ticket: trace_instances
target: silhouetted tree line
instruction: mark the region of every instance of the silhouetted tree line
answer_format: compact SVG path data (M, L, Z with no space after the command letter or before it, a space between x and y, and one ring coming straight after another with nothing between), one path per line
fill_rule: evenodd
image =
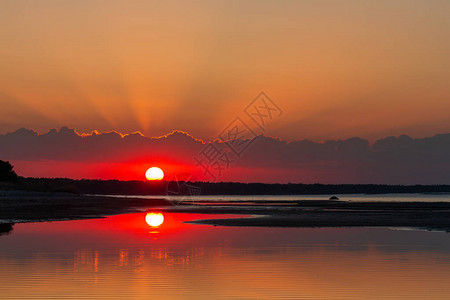
M140 181L98 180L78 180L62 178L30 178L18 177L10 163L0 160L0 182L8 182L0 186L4 189L16 189L43 192L62 192L79 194L128 195L248 195L296 195L319 194L371 194L394 193L450 193L450 185L391 185L369 184L276 184L254 183L222 182L215 183L205 182L193 182Z
M18 176L13 169L13 167L9 162L0 160L0 182L15 182L18 180Z
M108 180L78 180L58 178L24 178L20 177L18 183L18 188L25 190L48 192L65 192L87 194L143 195L176 195L177 193L181 195L191 194L210 195L276 195L337 194L370 194L393 193L450 193L450 185L411 185L407 186L401 185L357 184L276 184L252 183L222 182L214 183L203 182L187 183L188 187L192 187L197 190L193 193L191 188L186 188L185 182L178 182L177 185L184 187L174 192L167 181L130 181Z

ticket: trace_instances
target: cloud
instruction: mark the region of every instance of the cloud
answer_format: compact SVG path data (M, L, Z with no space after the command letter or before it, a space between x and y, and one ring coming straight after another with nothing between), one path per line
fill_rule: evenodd
M305 140L288 142L275 138L262 136L256 139L242 155L232 155L224 143L219 141L205 142L181 131L176 131L160 137L147 137L139 133L123 134L116 132L81 134L73 129L63 127L59 130L52 129L44 135L24 128L0 136L0 159L10 161L18 167L20 175L29 176L50 176L84 178L142 179L143 168L150 164L158 164L163 166L172 177L178 172L192 172L200 179L207 179L207 171L194 159L203 157L202 150L221 149L229 158L228 164L222 159L222 171L212 167L208 170L214 173L218 181L268 182L341 183L431 184L449 184L450 177L450 134L439 134L432 137L415 139L405 135L380 139L371 145L367 140L356 137L344 140L331 140L320 142ZM229 142L247 142L238 140Z

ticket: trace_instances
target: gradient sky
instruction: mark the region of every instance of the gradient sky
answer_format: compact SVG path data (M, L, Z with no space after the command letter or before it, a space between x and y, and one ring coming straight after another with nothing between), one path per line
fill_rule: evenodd
M83 132L116 130L123 133L139 131L148 136L158 136L176 130L184 130L199 138L211 140L261 91L265 91L285 112L282 118L270 124L267 133L288 140L309 139L316 140L344 138L358 136L372 141L390 135L407 134L415 138L450 132L450 29L450 1L124 1L34 1L2 0L0 7L0 134L26 127L44 133L53 128L68 126Z

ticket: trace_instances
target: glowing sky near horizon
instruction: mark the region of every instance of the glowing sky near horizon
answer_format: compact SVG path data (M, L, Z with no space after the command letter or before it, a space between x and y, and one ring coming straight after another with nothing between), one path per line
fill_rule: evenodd
M0 5L0 132L4 133L22 127L32 128L43 133L52 128L69 126L83 132L116 130L123 133L139 131L148 136L158 136L176 129L187 131L198 138L213 139L260 91L264 91L276 101L286 114L268 126L268 134L290 140L307 138L317 140L358 136L370 139L402 134L418 137L450 132L450 58L450 1L132 1L20 1L3 0Z

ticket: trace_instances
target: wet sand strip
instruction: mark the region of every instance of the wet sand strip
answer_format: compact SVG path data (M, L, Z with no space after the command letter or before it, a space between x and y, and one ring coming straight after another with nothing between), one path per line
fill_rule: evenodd
M354 226L387 227L407 227L436 230L450 231L450 203L444 202L354 202L313 200L311 201L300 201L288 207L274 205L262 206L242 205L236 206L232 204L226 205L222 202L218 205L211 205L206 207L202 205L186 205L167 208L166 211L200 213L210 214L217 213L254 215L250 218L214 219L201 220L190 222L197 224L206 224L219 226L247 226L270 227L350 227Z

